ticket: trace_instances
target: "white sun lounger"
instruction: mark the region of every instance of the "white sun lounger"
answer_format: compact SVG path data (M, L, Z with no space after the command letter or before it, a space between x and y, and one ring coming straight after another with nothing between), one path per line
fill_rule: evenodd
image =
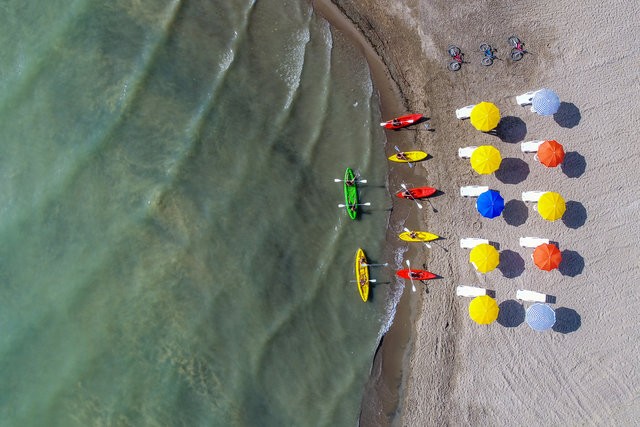
M524 191L526 192L522 192L522 200L525 202L538 202L541 196L547 192L545 191Z
M521 247L530 248L535 248L540 245L543 244L547 244L549 243L549 239L533 237L521 237L520 236L519 241Z
M460 187L460 195L463 197L477 197L481 194L489 190L489 186L462 186L464 187Z
M521 142L521 151L524 153L537 153L538 149L538 147L545 141L541 140L537 140L533 141Z
M489 240L485 239L477 238L464 238L460 239L460 247L462 248L471 249L480 244L489 244Z
M540 90L535 90L537 91L531 91L524 94L516 97L516 101L520 106L524 106L532 104L532 102L534 95Z
M456 289L456 295L464 297L475 297L485 295L487 294L487 290L483 288L463 285L459 285Z
M470 117L471 111L475 105L474 103L474 105L470 105L459 109L456 109L456 117L459 119L469 119Z
M542 293L526 290L517 290L516 295L516 299L524 301L536 302L540 302L545 303L547 295Z
M470 158L473 152L476 148L479 148L476 146L468 146L470 147L459 148L458 152L458 156L461 158Z

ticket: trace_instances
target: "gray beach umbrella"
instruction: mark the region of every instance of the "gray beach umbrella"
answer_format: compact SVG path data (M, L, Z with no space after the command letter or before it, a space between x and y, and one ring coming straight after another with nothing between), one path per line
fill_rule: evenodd
M547 116L555 114L558 110L560 106L560 100L557 94L553 90L544 88L536 92L532 100L532 109L540 115Z
M551 328L555 324L556 318L555 311L548 305L540 303L535 303L529 307L526 311L525 319L528 325L533 329L537 331L542 331Z

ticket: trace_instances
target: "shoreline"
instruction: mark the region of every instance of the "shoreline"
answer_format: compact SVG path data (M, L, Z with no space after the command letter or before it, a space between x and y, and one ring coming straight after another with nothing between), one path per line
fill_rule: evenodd
M404 292L395 319L377 354L363 399L360 425L495 425L632 424L640 415L640 408L634 404L640 384L640 374L632 367L637 355L632 343L640 340L640 331L630 326L640 322L640 301L634 291L640 272L640 250L636 240L640 227L635 221L639 199L636 138L631 126L640 111L640 86L632 74L640 54L631 50L611 50L638 35L636 27L626 17L640 14L640 4L543 0L537 3L492 2L488 4L460 1L454 9L444 0L381 2L377 0L314 0L313 4L331 4L342 16L332 17L349 27L387 69L382 84L371 72L377 89L394 81L403 111L390 111L381 91L381 108L385 116L411 110L429 116L434 132L387 133L388 139L427 151L433 156L410 171L390 165L389 182L404 178L413 184L420 178L443 192L420 211L395 202L390 227L404 219L408 227L423 227L445 238L431 249L411 247L405 256L417 264L426 259L430 270L443 278L429 282L427 294ZM494 291L501 310L497 322L484 328L468 318L468 299L455 296L455 287L461 284L478 286ZM516 299L516 289L528 289L548 294L556 314L556 323L551 331L535 332L525 324L526 303ZM500 264L495 272L480 275L469 265L468 252L457 247L460 237L484 237L500 246ZM542 236L558 243L564 257L560 269L545 273L531 265L531 251L517 244L520 236ZM475 131L468 121L455 119L455 109L482 101L491 101L499 107L502 119L495 136ZM478 216L473 201L458 196L461 185L482 185L500 191L506 202L502 216L491 220ZM521 201L522 190L558 191L567 201L567 210L561 221L543 221L533 207ZM492 145L501 150L503 161L499 171L491 175L477 175L457 154L458 147ZM568 155L561 167L548 169L520 149L521 141L555 139L563 144ZM544 117L516 104L514 96L545 87L555 89L562 102L557 115ZM447 45L458 44L466 55L461 71L447 71ZM529 53L519 62L510 61L507 38L513 34L524 40ZM499 60L489 67L480 65L479 43L487 42L496 48ZM406 334L404 344L390 343L392 333ZM396 240L389 228L386 238L389 246ZM479 383L489 392L483 393L475 392ZM331 17L324 17L341 32Z
M403 377L408 365L407 358L416 319L417 301L404 291L397 306L394 320L388 331L380 340L372 357L370 377L364 389L359 424L384 426L392 423L401 406ZM409 111L409 101L404 94L401 86L393 77L384 57L377 52L371 39L367 38L358 26L341 6L330 0L312 0L312 6L317 13L329 22L331 26L344 34L364 55L369 65L373 83L380 96L380 108L382 117L395 117ZM387 177L388 186L397 185L415 175L412 171L407 171L405 165L390 165ZM384 259L392 263L394 251L400 246L396 235L388 227L385 239ZM407 147L409 142L416 146L416 135L408 142L405 133L386 131L385 147L401 144ZM406 218L410 215L410 209L392 198L392 209L389 220L390 225L397 217ZM414 252L410 247L408 253Z

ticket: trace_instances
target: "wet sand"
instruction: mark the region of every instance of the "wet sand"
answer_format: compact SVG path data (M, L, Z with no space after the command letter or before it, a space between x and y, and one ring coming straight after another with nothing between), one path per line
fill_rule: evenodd
M453 6L446 1L408 0L387 3L379 0L335 1L337 8L327 1L316 0L315 5L337 29L359 30L354 39L379 60L371 63L374 80L381 93L383 116L390 117L409 110L427 115L435 132L391 132L388 147L419 148L433 155L413 171L391 167L390 189L397 180L438 187L443 193L422 211L392 212L391 227L402 221L410 228L424 229L446 237L430 250L414 246L404 256L444 278L429 283L429 292L411 293L407 286L394 323L375 358L371 380L364 397L360 425L479 425L634 424L640 413L637 398L640 385L637 350L640 298L635 290L639 277L638 174L636 165L640 157L633 126L638 120L640 89L637 72L638 52L624 47L639 34L633 16L638 16L640 5L619 1L601 4L591 0L581 3L562 0L531 3L462 1ZM462 284L493 289L501 309L498 321L488 326L477 325L467 316L468 299L455 296L455 286ZM516 289L528 289L549 294L558 319L552 331L534 332L524 322L525 305L515 299ZM481 276L468 262L468 251L458 247L460 237L483 237L499 245L502 260L497 270ZM498 136L479 133L467 121L456 120L454 109L481 101L492 101L502 110ZM530 261L531 250L519 247L519 236L543 236L557 242L564 256L559 271L540 272ZM472 200L459 197L460 185L486 185L501 192L507 204L502 216L492 220L479 217ZM519 198L522 190L559 191L567 201L567 211L561 221L547 222ZM457 157L458 146L493 145L502 152L503 164L496 174L481 177L471 170L468 162ZM520 141L557 139L568 153L563 166L549 170L520 150ZM514 96L544 87L554 88L563 102L557 115L545 118L517 105ZM508 59L507 37L514 33L524 40L530 53L517 63ZM467 61L458 72L447 71L446 47L452 43L461 47ZM481 66L478 45L486 41L498 49L498 60L490 67ZM397 240L390 230L390 246Z

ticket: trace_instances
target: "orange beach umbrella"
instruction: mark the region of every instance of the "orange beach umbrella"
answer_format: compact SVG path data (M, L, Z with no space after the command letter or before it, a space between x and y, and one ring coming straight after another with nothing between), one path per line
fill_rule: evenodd
M562 255L558 247L553 244L541 244L535 248L533 254L533 258L534 262L541 270L548 271L558 268L562 260Z
M548 167L555 167L562 163L565 156L565 152L563 146L555 140L544 141L538 148L537 155L539 161L543 164Z

